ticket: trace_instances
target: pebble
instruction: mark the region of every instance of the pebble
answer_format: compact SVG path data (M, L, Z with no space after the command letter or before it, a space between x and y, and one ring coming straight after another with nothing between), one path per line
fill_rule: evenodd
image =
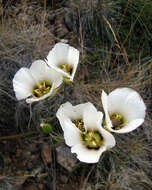
M77 159L75 155L71 153L71 152L70 148L64 145L62 145L56 148L57 156L57 162L63 167L70 172L71 172L76 165L77 161Z

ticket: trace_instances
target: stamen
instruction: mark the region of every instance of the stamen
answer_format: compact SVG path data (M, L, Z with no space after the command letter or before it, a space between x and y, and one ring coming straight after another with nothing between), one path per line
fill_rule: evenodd
M73 67L66 63L61 63L61 65L60 63L58 67L64 71L65 72L69 73L71 75L73 71Z
M82 140L85 146L89 149L99 149L100 147L103 143L104 139L102 135L97 131L88 130L87 132L81 134Z
M118 113L114 113L110 115L110 118L112 122L113 127L111 127L115 130L118 130L124 127L125 120L123 115L122 115Z
M50 82L44 81L40 81L42 82L37 82L37 83L33 89L33 96L38 97L40 97L46 94L50 91L51 87L52 86Z
M72 121L75 125L81 132L81 135L80 133L83 142L85 146L89 149L99 149L102 144L103 144L103 140L104 140L102 135L96 130L90 130L90 129L86 131L84 125L83 119L81 118L73 120Z
M82 119L83 118L79 118L79 119L72 120L72 121L80 131L85 132L84 123Z

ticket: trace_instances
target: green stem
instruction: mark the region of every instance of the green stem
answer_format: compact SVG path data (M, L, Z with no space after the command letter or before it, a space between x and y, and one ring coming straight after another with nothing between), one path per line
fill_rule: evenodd
M0 141L5 140L17 139L20 138L29 136L41 133L38 131L30 131L30 132L19 134L10 136L6 136L0 137Z
M36 177L40 178L43 177L47 177L48 175L48 173L42 173L38 174L37 175L35 174L25 174L24 177Z

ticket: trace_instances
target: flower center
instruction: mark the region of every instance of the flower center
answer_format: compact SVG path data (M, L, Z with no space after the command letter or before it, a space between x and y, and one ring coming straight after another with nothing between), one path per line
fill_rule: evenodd
M52 86L50 82L46 81L42 81L40 82L39 82L34 86L33 91L33 96L38 97L40 97L46 94L50 91L51 87Z
M84 133L81 133L82 140L85 146L89 149L99 149L100 147L103 143L104 139L102 135L96 130L94 131L90 130L86 130L88 131Z
M66 63L60 63L58 67L64 71L65 72L66 72L71 75L73 71L73 67Z
M84 123L82 118L80 118L78 119L72 120L72 121L80 131L85 132Z
M114 113L110 115L110 118L112 122L113 127L111 127L115 130L118 130L124 127L125 121L125 120L124 116L119 113Z

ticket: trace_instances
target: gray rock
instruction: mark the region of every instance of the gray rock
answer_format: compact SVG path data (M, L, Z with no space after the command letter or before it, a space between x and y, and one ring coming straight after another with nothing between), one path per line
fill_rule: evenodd
M70 148L64 145L60 146L56 148L57 156L57 161L59 164L70 172L71 172L76 165L77 161L77 159L75 155L71 153L71 152Z

